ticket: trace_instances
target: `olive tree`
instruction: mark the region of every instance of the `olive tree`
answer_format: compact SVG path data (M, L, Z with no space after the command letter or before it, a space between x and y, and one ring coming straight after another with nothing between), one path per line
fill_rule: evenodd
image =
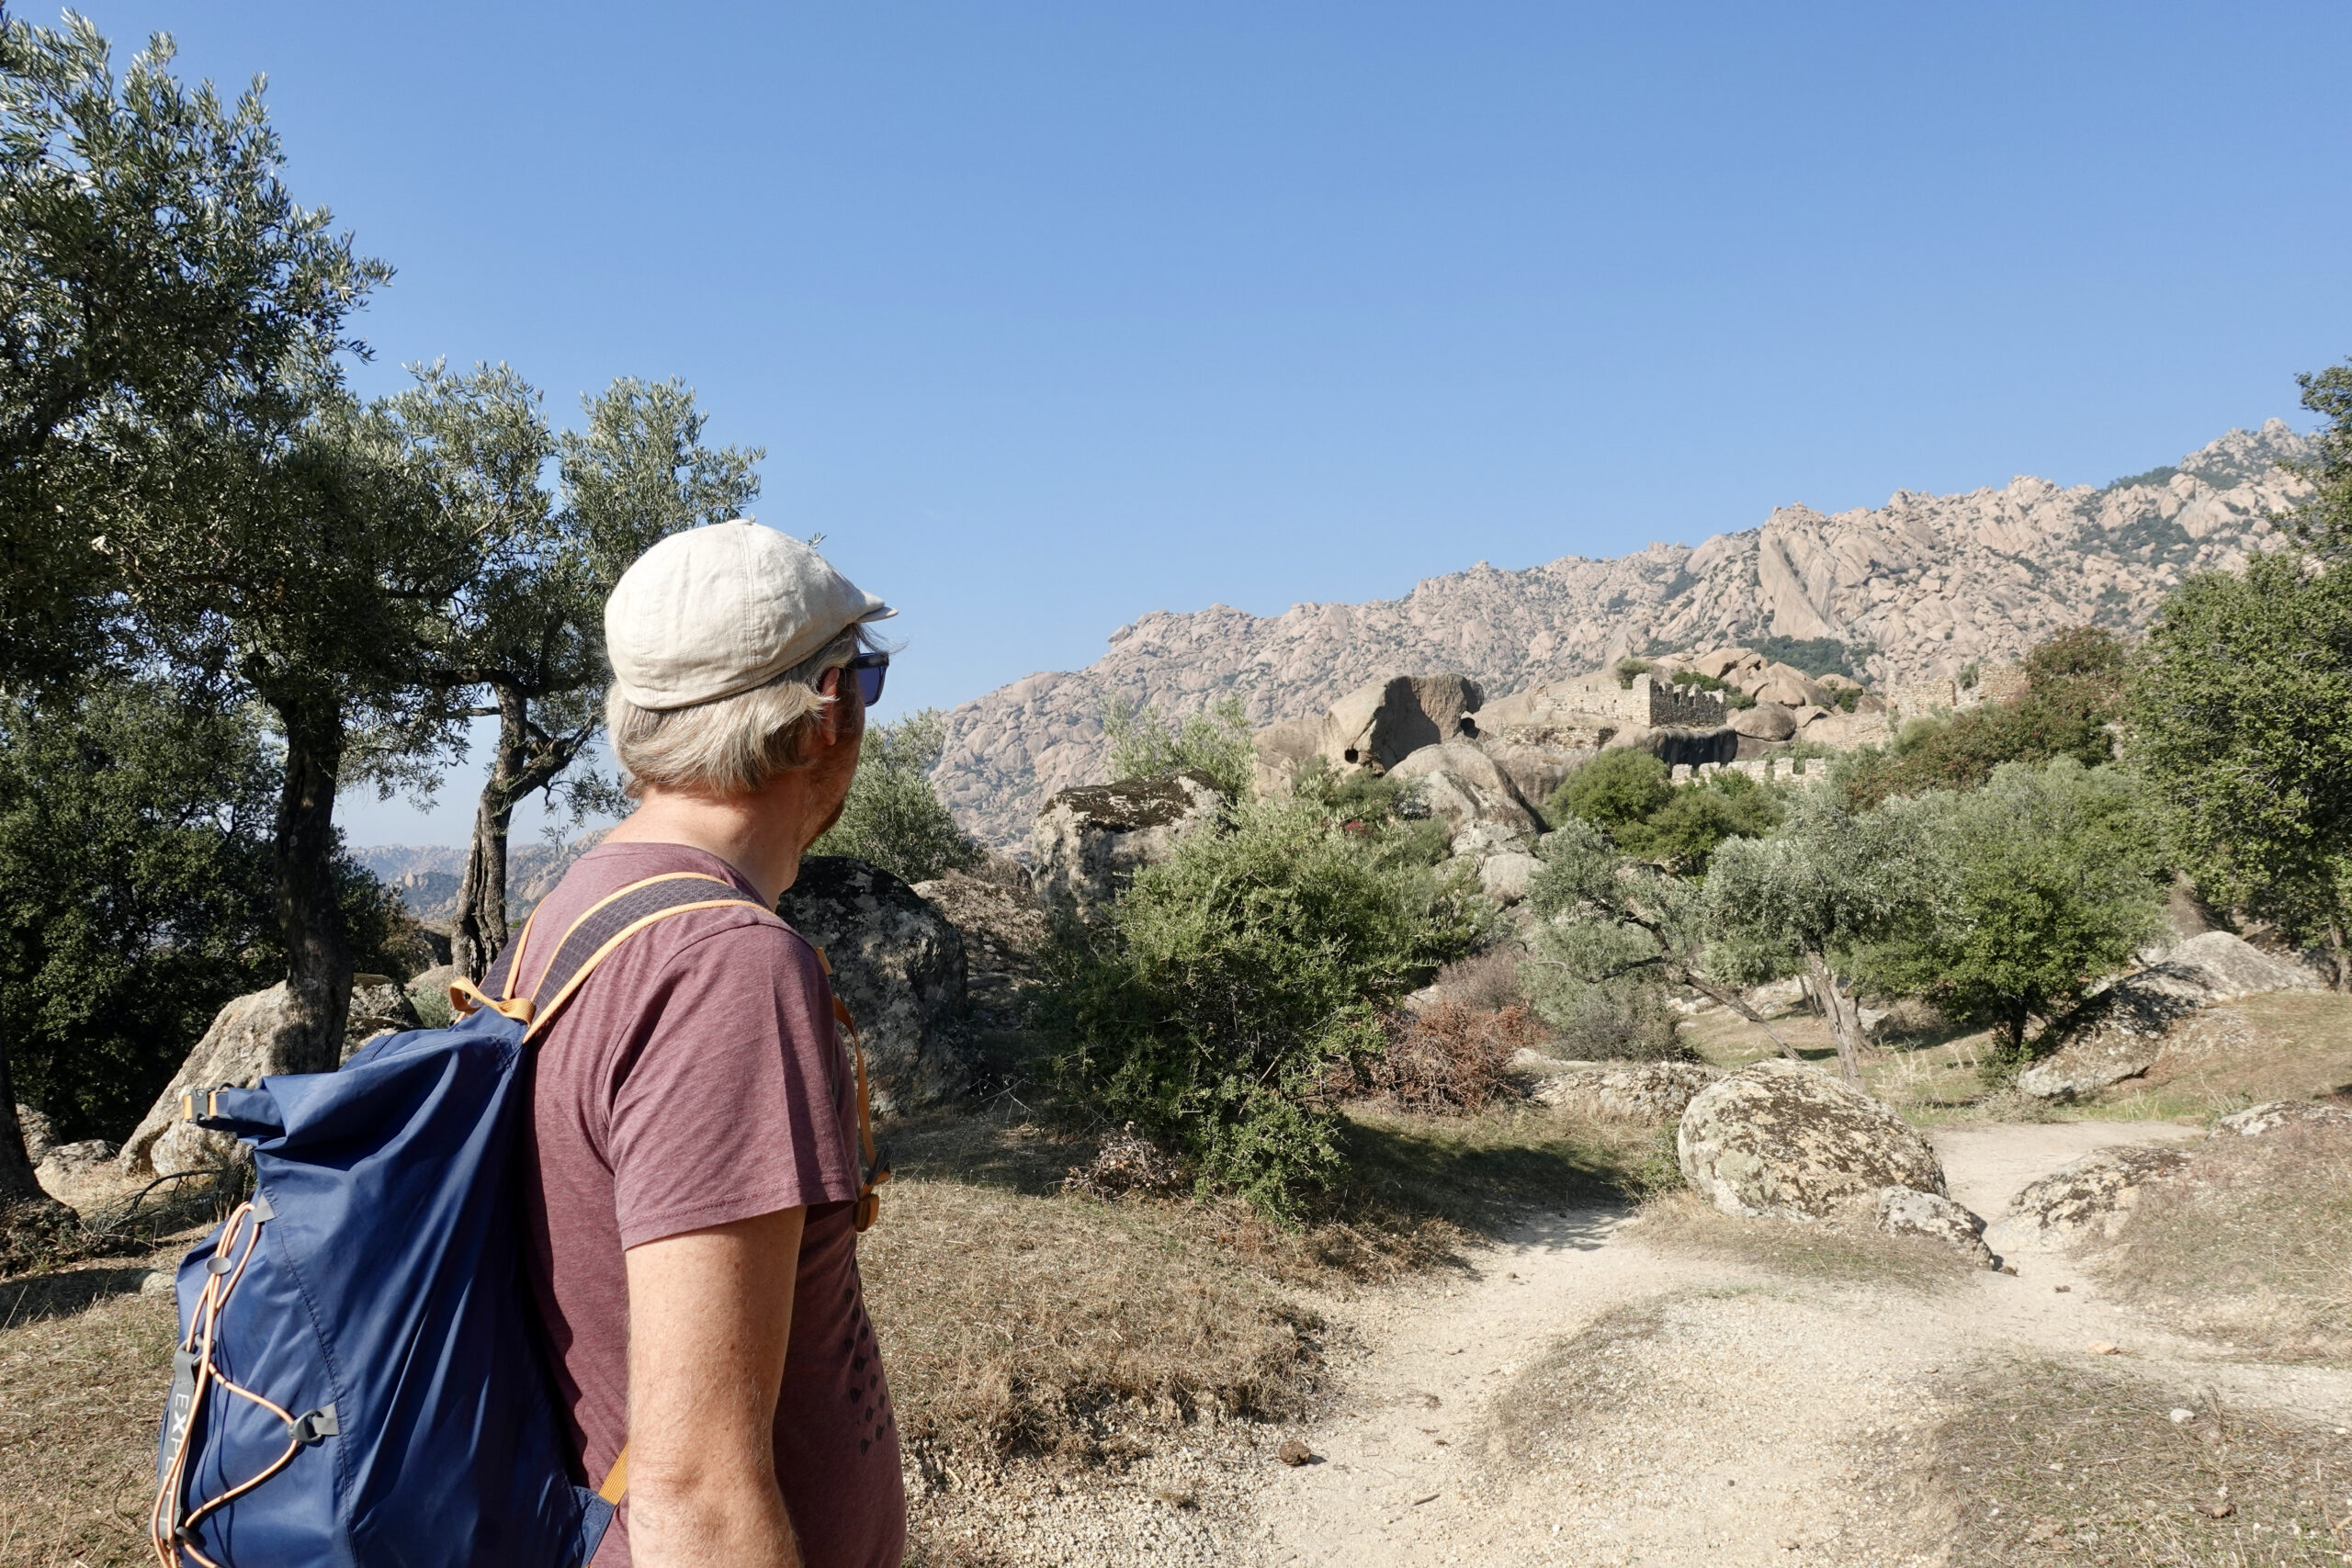
M2122 967L2158 931L2164 900L2155 833L2135 779L2115 767L2086 768L2070 757L2042 764L2004 763L1983 787L1962 794L1938 792L1919 804L1946 880L1930 919L1878 950L1881 979L1933 995L1954 1018L1996 1028L2011 1062L2024 1058L2030 1025L2057 1018L2081 1000L2094 984Z
M1818 787L1794 793L1781 828L1766 839L1729 839L1716 851L1705 886L1704 909L1710 968L1736 984L1802 970L1827 1012L1843 1075L1858 1080L1862 1035L1856 988L1874 949L1924 927L1944 890L1943 866L1917 803L1897 799L1869 812L1854 812L1837 789Z

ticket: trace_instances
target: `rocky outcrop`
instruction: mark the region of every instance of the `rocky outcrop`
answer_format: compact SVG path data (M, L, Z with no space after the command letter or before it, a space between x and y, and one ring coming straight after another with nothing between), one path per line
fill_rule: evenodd
M901 1111L946 1100L961 1091L968 1075L958 1027L967 1005L967 959L961 935L941 912L889 872L847 856L803 858L797 877L776 906L779 917L828 956L834 989L858 1025L876 1110Z
M1680 1118L1676 1144L1685 1181L1724 1213L1814 1219L1894 1185L1940 1195L1946 1190L1942 1168L1927 1139L1891 1109L1856 1087L1813 1068L1781 1060L1758 1062L1709 1087L1693 1098Z
M1525 898L1534 876L1542 869L1542 862L1532 854L1508 851L1491 855L1478 865L1481 890L1498 904L1507 907L1517 905Z
M1253 794L1261 798L1290 795L1298 776L1317 755L1324 721L1320 715L1283 721L1253 733Z
M1475 726L1464 728L1464 717L1480 707L1485 697L1478 683L1457 673L1398 675L1369 682L1338 699L1326 713L1319 725L1317 752L1336 769L1385 773L1417 751L1477 733Z
M2149 1183L2168 1178L2186 1168L2189 1156L2178 1148L2161 1145L2122 1145L2095 1151L2061 1168L2018 1191L2004 1219L2004 1234L2019 1234L2042 1242L2063 1242L2083 1237L2111 1237Z
M1735 713L1730 719L1730 727L1739 735L1770 742L1786 741L1795 735L1797 728L1794 716L1789 709L1776 702L1759 702L1755 706Z
M1140 867L1165 858L1179 840L1193 832L1216 829L1227 807L1216 781L1203 771L1187 769L1150 778L1067 789L1055 795L1034 825L1030 842L1037 894L1048 910L1089 919L1107 909Z
M1023 1021L1028 999L1042 977L1040 964L1051 928L1045 911L1036 897L1031 874L1017 863L999 858L974 869L950 871L939 878L913 885L912 891L937 909L960 932L966 954L968 1006L975 1024L985 1029L1012 1029Z
M2010 663L2054 632L2085 623L2136 629L2185 572L2234 567L2275 538L2270 519L2308 495L2308 483L2277 465L2310 456L2309 443L2276 420L2256 432L2233 432L2168 468L2098 489L2024 479L1947 497L1899 491L1883 506L1825 515L1801 505L1777 509L1760 526L1603 560L1574 557L1516 571L1482 565L1421 582L1402 598L1361 604L1305 603L1272 617L1227 607L1147 615L1113 634L1105 657L1080 672L1035 674L953 711L935 781L958 818L991 844L1017 843L1048 794L1102 774L1101 714L1107 696L1186 714L1232 694L1257 725L1318 712L1366 682L1397 670L1458 670L1498 697L1601 668L1648 648L1704 648L1780 635L1875 647L1861 672L1874 688L1928 676L1951 680L1968 665Z
M1723 1077L1722 1070L1698 1063L1668 1061L1640 1063L1558 1062L1524 1050L1513 1057L1513 1067L1536 1078L1535 1098L1549 1105L1577 1110L1595 1117L1661 1126L1682 1116L1692 1099Z
M2002 1264L1983 1240L1986 1221L1944 1195L1902 1187L1888 1187L1880 1191L1873 1210L1876 1227L1888 1235L1924 1236L1950 1246L1981 1268L1996 1270Z
M2041 1098L2078 1098L2150 1071L2211 1003L2277 990L2319 990L2321 983L2302 967L2266 953L2227 931L2208 931L2177 943L2160 962L2113 982L2058 1026L2062 1041L2056 1050L2018 1075L2019 1091Z
M57 1146L51 1122L45 1114L19 1102L16 1110L27 1155L30 1163L38 1166L52 1148Z

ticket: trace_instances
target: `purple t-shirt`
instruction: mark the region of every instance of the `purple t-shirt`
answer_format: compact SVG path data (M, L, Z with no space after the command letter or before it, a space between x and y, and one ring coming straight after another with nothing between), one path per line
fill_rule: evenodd
M859 1172L854 1071L833 1025L830 987L812 947L765 908L744 907L678 913L637 932L603 961L537 1042L528 1190L528 1266L588 1484L601 1483L624 1444L627 1423L628 1317L624 1249L674 1235L806 1205L790 1337L774 1429L776 1478L808 1568L895 1568L903 1554L905 1510L897 1428L857 1272L854 1215ZM599 899L648 876L687 870L719 876L754 900L758 895L730 865L704 852L668 843L603 845L582 858L537 909L518 988L526 990L564 931ZM594 1558L595 1568L628 1568L627 1506Z

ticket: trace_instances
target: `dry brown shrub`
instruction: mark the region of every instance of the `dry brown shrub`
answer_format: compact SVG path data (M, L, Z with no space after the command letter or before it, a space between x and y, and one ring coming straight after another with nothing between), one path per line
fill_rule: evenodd
M2104 1271L2112 1282L2183 1331L2287 1359L2352 1360L2352 1126L2306 1122L2250 1137L2225 1134L2196 1145L2189 1164L2177 1178L2146 1187L2107 1250Z
M1418 1014L1398 1014L1391 1021L1385 1055L1363 1065L1364 1085L1373 1095L1402 1109L1424 1112L1476 1111L1516 1092L1508 1066L1517 1050L1538 1046L1549 1036L1543 1023L1522 1001L1496 1010L1448 997Z
M1511 948L1500 948L1454 961L1440 970L1434 984L1447 998L1467 1003L1474 1008L1498 1011L1527 1001L1520 976L1521 953Z

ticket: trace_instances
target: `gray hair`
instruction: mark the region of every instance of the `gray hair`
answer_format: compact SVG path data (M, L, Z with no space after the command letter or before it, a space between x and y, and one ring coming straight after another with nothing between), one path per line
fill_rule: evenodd
M606 694L606 724L628 795L635 798L650 786L731 796L756 793L781 773L807 766L814 760L811 742L825 710L837 700L817 689L825 671L843 667L878 641L861 625L849 627L809 659L757 687L713 701L669 710L645 709L627 699L616 684Z

